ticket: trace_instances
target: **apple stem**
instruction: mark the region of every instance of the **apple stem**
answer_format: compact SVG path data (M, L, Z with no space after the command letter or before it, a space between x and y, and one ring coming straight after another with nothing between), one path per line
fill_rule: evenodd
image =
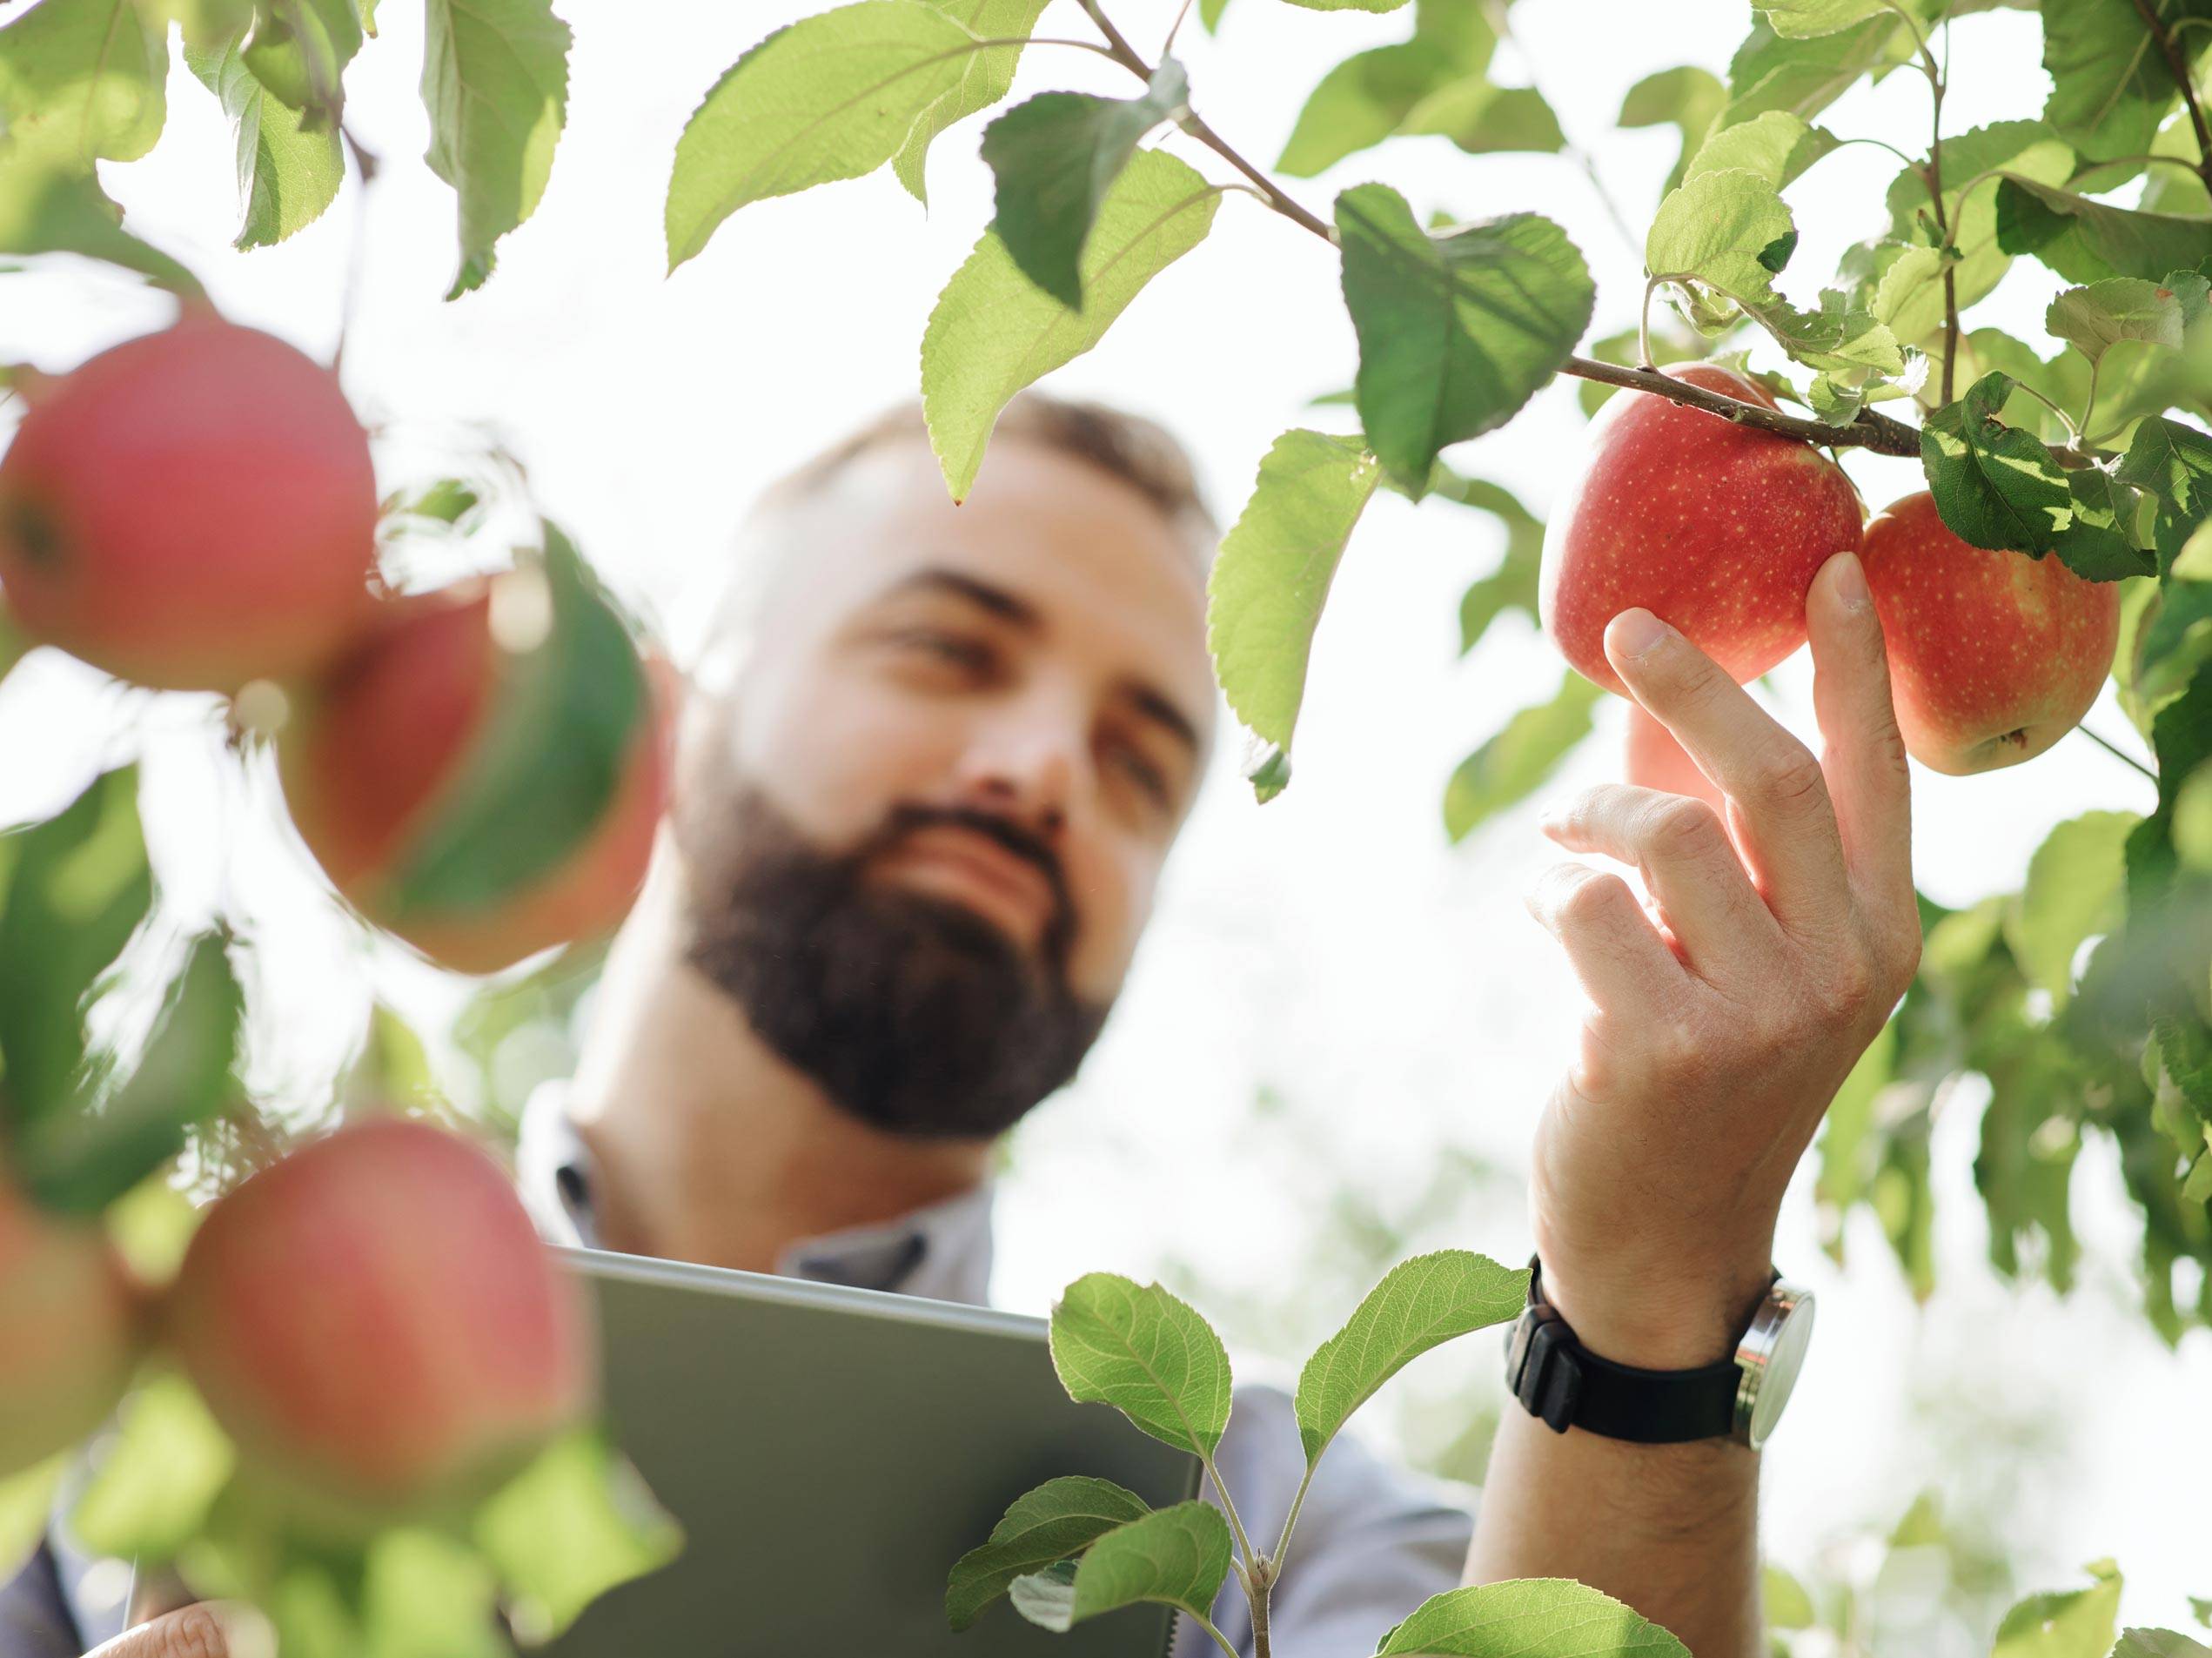
M1639 361L1640 368L1646 373L1655 372L1649 328L1649 314L1653 297L1664 277L1653 276L1647 281L1639 317Z
M2155 783L2158 780L2156 772L2115 745L2087 725L2083 724L2075 728L2082 735L2112 755Z

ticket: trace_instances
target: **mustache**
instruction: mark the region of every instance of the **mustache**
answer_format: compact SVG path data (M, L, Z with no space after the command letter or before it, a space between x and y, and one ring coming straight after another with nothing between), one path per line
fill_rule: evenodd
M1056 851L1011 819L967 806L922 806L904 801L890 809L871 846L865 848L856 863L867 863L926 828L963 828L983 836L1040 872L1053 896L1053 912L1046 922L1048 950L1061 950L1075 923L1075 904Z

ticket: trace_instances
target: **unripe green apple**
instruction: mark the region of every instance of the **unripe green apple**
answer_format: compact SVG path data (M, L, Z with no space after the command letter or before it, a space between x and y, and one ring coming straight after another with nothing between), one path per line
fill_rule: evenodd
M1840 469L1812 445L1645 393L1622 391L1605 405L1591 425L1584 464L1549 518L1541 568L1539 608L1547 632L1572 668L1608 689L1626 693L1603 650L1604 628L1619 611L1641 606L1672 625L1740 683L1768 670L1806 640L1805 598L1814 575L1827 557L1860 547L1862 514L1856 492ZM1715 364L1671 365L1661 372L1694 386L1772 410L1778 406L1755 380Z
M47 1215L18 1192L0 1185L0 1480L75 1444L100 1424L118 1401L142 1350L141 1294L104 1232L95 1223Z
M1943 523L1931 494L1921 491L1892 504L1868 524L1861 558L1887 646L1896 718L1909 754L1933 770L1960 775L2015 764L2042 752L2077 724L2094 701L2111 668L2119 626L2119 584L2089 581L2069 570L2054 553L2035 560L2022 553L1980 549L1958 537Z
M419 1121L388 1117L347 1126L260 1171L211 1205L191 1240L163 1312L165 1334L258 1488L278 1494L313 1527L363 1529L457 1511L480 1499L587 1408L595 1388L588 1319L576 1285L558 1269L500 1167L466 1139Z
M23 632L127 680L158 688L231 691L250 680L317 669L357 633L371 613L378 502L367 439L330 371L284 341L192 305L175 326L103 351L69 374L41 383L0 467L0 584Z

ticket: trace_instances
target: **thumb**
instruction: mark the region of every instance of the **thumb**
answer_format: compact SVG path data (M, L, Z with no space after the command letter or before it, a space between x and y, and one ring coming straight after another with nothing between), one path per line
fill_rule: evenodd
M86 1658L276 1658L274 1635L265 1620L250 1608L226 1601L186 1606L143 1623L97 1648Z

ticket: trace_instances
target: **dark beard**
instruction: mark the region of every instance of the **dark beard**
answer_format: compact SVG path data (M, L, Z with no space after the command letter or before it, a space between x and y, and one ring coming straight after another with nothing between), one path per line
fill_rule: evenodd
M837 856L821 854L757 787L740 782L729 804L677 817L694 884L687 906L688 963L734 999L760 1037L850 1115L875 1128L916 1138L995 1138L1073 1077L1111 1007L1083 1000L1068 989L1065 967L1074 919L1056 859L1018 827L986 813L902 807L858 848ZM930 823L960 824L991 836L1045 872L1056 898L1034 957L991 921L959 903L863 877L887 849Z

